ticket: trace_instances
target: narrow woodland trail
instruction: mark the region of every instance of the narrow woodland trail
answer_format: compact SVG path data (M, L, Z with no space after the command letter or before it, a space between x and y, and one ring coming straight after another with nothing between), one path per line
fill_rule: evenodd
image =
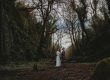
M49 66L49 68L45 70L41 70L37 71L38 72L31 70L33 69L26 69L14 71L4 72L0 73L1 76L0 77L1 79L0 80L89 80L90 76L91 77L93 70L95 66L95 64L87 63L66 63L60 68L56 68L52 63L50 68ZM8 79L5 78L7 77Z

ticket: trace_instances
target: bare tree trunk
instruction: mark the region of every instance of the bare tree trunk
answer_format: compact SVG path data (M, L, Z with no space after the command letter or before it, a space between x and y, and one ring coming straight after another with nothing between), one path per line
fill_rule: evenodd
M106 0L108 6L109 12L110 15L110 1L108 0Z

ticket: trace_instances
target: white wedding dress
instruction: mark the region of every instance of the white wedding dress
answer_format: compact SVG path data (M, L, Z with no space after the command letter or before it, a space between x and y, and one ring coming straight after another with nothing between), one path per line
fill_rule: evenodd
M61 61L60 56L61 54L58 50L56 53L56 67L60 67L61 65Z

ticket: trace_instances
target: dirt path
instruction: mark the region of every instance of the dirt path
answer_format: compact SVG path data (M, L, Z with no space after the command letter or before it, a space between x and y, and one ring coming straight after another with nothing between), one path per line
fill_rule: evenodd
M40 71L36 72L30 69L26 69L13 71L7 71L3 72L3 70L0 74L0 80L89 80L89 79L91 76L95 65L94 64L82 63L65 63L63 67L59 68L56 68L56 67L52 65L52 66L45 70Z

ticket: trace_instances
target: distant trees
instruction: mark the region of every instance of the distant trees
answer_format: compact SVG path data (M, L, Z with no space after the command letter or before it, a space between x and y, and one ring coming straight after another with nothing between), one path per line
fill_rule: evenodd
M65 1L64 10L65 11L63 17L65 21L65 26L66 26L68 31L67 32L69 33L72 45L74 51L72 52L74 52L76 48L77 50L76 49L77 53L78 54L82 56L84 56L84 49L83 45L84 46L86 47L87 43L88 40L89 42L89 35L87 29L85 25L87 17L87 9L86 11L87 7L86 0L84 0L78 1L78 4L77 1L74 0L68 0L66 3Z
M32 60L36 60L42 57L46 57L50 55L49 53L51 48L52 38L52 34L57 31L56 26L56 21L57 23L56 15L52 13L55 13L55 8L54 10L53 5L57 5L57 1L53 0L37 0L32 2L34 3L30 4L26 4L26 2L22 1L14 1L16 0L9 1L5 0L0 4L2 4L1 6L2 14L1 12L2 17L1 21L0 43L1 49L0 58L0 62L11 61Z
M68 1L62 0L32 0L32 3L27 4L23 1L17 1L13 0L9 1L5 0L1 2L1 17L0 38L1 53L0 54L0 61L6 61L10 60L14 61L18 60L33 60L37 59L41 57L49 57L52 49L51 46L53 45L52 42L52 34L56 32L58 29L56 24L58 20L58 18L63 18L64 22L65 33L69 34L71 39L72 47L75 53L74 56L82 56L82 58L87 57L85 58L89 61L93 61L92 60L96 61L105 57L110 56L109 53L110 42L109 36L110 38L110 16L109 18L110 12L110 8L109 1L107 0L103 1L93 0L66 0Z
M92 0L95 2L93 3L95 7L94 8L93 10L94 14L93 12L92 23L92 28L93 28L95 32L94 31L95 35L94 38L92 40L89 44L90 45L87 49L88 53L91 53L87 55L89 55L89 60L90 58L92 62L92 59L96 60L96 61L107 57L110 56L108 53L109 52L109 48L110 44L109 39L110 35L109 34L109 28L110 30L109 26L110 28L109 21L109 16L106 2L104 1ZM101 12L100 14L99 16L99 12ZM101 5L100 6L100 7L97 6Z
M56 18L55 20L55 14L56 12L53 6L57 5L57 1L55 0L37 0L39 1L33 0L33 2L36 7L37 11L40 16L39 16L41 20L42 25L41 30L41 31L40 35L39 40L40 38L38 48L38 53L43 54L45 56L46 56L48 52L47 53L47 48L49 48L51 44L51 36L52 38L51 34L53 34L56 28L55 24L57 20ZM50 38L50 42L49 40Z
M1 45L1 55L0 53L1 57L1 62L10 60L14 61L19 60L17 61L22 60L32 60L35 55L36 51L36 44L37 46L36 41L37 40L36 31L34 30L38 30L35 27L35 21L36 19L31 17L29 11L22 10L22 8L26 8L26 6L24 4L20 3L15 6L15 0L11 1L4 0L6 1L3 1L1 6L2 8L2 17L1 21L2 19L1 31L2 29L1 34L1 41L0 39ZM36 37L34 37L35 35Z
M72 46L73 44L76 48L74 56L76 55L81 56L82 56L82 60L83 59L86 61L96 61L108 56L110 56L108 53L109 48L110 44L108 41L109 41L109 26L110 28L109 20L110 22L109 13L109 4L108 0L104 1L92 0L69 0L64 2L66 3L64 4L67 10L68 11L64 10L65 11L63 17L65 21L65 26L67 26L67 29L70 35L70 37L72 41ZM104 53L105 51L106 53L106 54Z

